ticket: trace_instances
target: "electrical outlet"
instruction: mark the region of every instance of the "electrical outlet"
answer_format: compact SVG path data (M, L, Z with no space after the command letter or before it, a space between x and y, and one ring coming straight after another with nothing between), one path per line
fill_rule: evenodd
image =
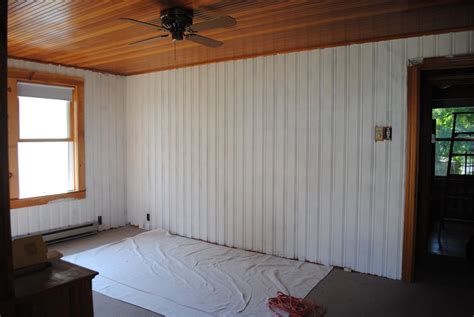
M147 221L150 221L150 215L148 212L146 217Z
M384 140L392 140L392 127L385 127L383 128L384 134Z
M102 216L98 216L98 225L102 225Z

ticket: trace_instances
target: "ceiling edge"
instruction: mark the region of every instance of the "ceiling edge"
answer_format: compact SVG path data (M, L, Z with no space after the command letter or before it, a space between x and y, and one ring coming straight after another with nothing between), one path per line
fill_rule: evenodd
M300 52L319 49L347 46L358 44L371 43L389 40L409 38L413 37L449 33L474 30L474 24L473 26L452 28L432 31L414 32L405 34L382 36L353 41L343 41L324 45L318 45L301 48L253 54L246 54L232 57L228 57L205 62L190 63L177 66L154 68L150 70L126 73L119 73L107 71L99 69L83 67L67 64L57 63L32 59L24 58L8 55L8 58L43 64L47 64L52 65L79 69L100 73L118 76L131 76L144 74L190 67L208 64L220 63L235 60L239 60L255 58L259 57Z

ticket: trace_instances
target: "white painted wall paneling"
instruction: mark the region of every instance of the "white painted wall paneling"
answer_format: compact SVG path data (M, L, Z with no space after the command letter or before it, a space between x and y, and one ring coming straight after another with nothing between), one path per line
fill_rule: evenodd
M350 267L356 270L399 279L401 271L406 114L406 70L408 60L414 58L468 53L474 51L474 32L461 32L348 46L227 62L128 77L126 112L127 140L127 206L129 221L144 226L147 212L151 213L152 228L162 227L178 234L231 246L326 264ZM393 141L374 143L373 130L376 125L393 125Z

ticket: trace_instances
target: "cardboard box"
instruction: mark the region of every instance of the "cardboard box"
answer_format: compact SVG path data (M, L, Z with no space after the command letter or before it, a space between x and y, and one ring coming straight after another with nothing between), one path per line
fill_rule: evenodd
M34 236L30 236L13 240L12 242L13 260L13 264L14 270L20 269L44 263L47 261L47 248L45 244L41 235L36 235Z

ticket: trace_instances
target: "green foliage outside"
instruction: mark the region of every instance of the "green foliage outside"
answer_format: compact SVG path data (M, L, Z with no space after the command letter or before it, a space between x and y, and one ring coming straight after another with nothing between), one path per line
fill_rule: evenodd
M432 118L436 120L436 138L450 138L453 125L453 112L474 112L474 107L462 107L460 108L438 108L432 110ZM447 167L450 142L448 141L436 141L435 166L435 176L445 176L447 172ZM456 126L456 132L461 132L474 131L474 114L469 114L467 115L458 115ZM467 157L467 163L465 157L458 156L453 158L451 174L455 174L464 175L466 171L465 165L473 165L473 157ZM474 153L474 142L455 142L453 152L456 153ZM472 174L472 168L470 171L468 166L467 174ZM474 135L472 135L468 137L474 137Z

